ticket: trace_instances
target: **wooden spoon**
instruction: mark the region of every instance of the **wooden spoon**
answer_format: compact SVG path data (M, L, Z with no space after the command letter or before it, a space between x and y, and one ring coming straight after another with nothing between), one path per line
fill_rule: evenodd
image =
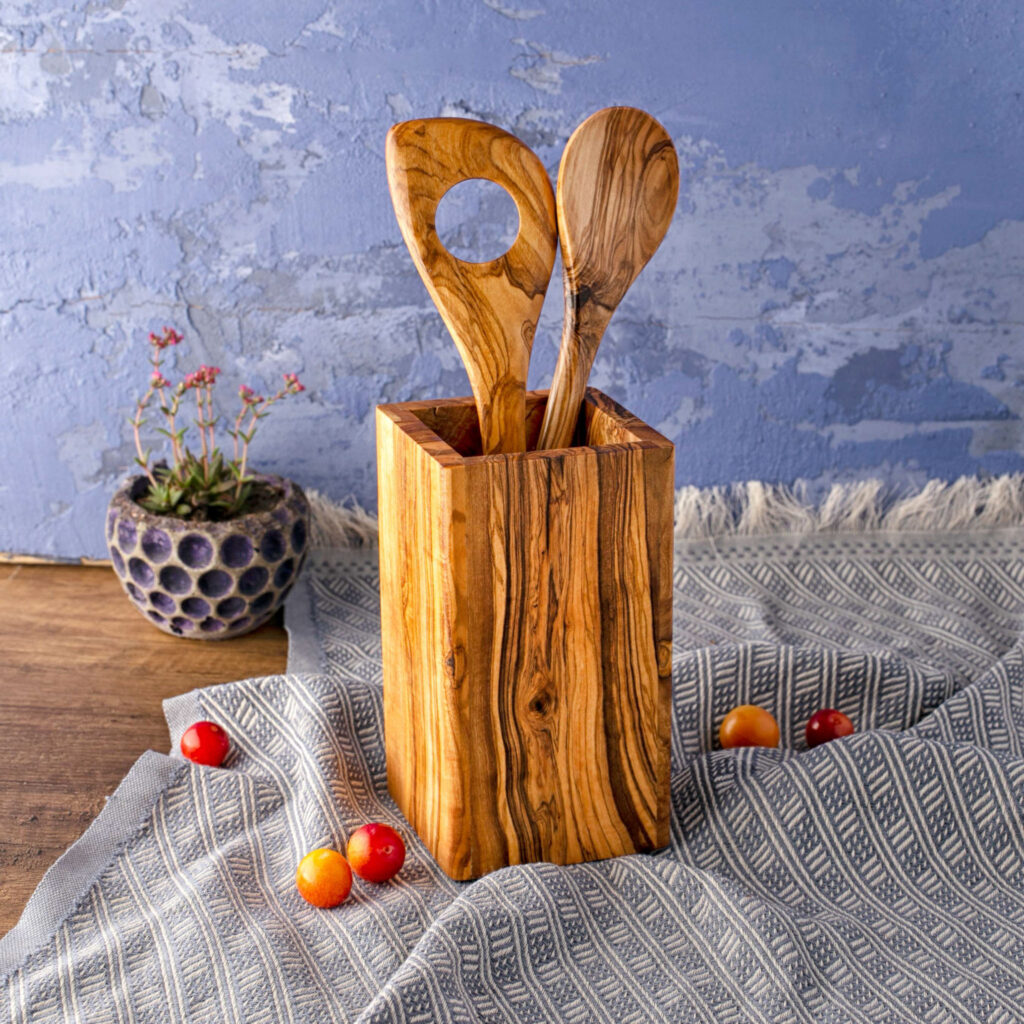
M557 187L557 227L562 251L565 310L561 346L537 447L541 449L569 447L589 373L605 328L621 299L661 243L673 216L679 187L678 159L672 141L661 125L647 113L631 107L610 107L592 114L572 133L561 158Z
M408 121L391 127L386 140L386 165L391 196L400 228L420 275L458 347L469 377L478 413L483 453L523 451L525 447L525 391L529 360L536 325L553 266L556 244L555 201L548 175L537 156L520 140L491 124L466 119L439 118ZM435 213L439 201L453 185L470 178L485 178L505 188L516 202L520 231L506 254L490 262L472 263L457 259L443 246L436 232Z

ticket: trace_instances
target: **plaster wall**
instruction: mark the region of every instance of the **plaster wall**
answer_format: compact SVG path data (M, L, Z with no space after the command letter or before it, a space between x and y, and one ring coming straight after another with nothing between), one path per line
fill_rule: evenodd
M401 241L387 195L382 148L389 124L413 116L456 115L491 120L524 138L554 175L565 139L585 115L612 102L641 106L659 117L677 143L683 177L676 220L665 243L612 319L591 380L678 443L678 481L706 485L746 479L827 483L877 474L901 485L973 472L1024 471L1024 174L1024 86L1019 3L1006 0L936 4L927 0L661 0L562 2L551 0L290 0L53 3L26 0L0 6L0 550L60 557L103 555L102 510L134 455L126 417L147 374L147 332L172 323L187 334L176 360L181 373L204 361L222 367L222 399L243 383L270 390L285 371L298 371L308 390L265 421L253 452L260 468L375 507L373 407L378 402L469 393L464 370ZM545 387L554 365L562 309L557 267L534 349L530 385ZM509 230L499 207L476 209L458 237L469 248Z

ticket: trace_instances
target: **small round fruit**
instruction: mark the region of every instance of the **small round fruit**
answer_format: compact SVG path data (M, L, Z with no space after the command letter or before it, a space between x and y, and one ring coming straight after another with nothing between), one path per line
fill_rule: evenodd
M848 716L836 709L826 708L818 711L809 720L806 727L806 741L809 749L837 738L849 735L855 732L854 725Z
M363 825L352 834L347 845L347 856L352 869L360 878L372 882L384 882L394 876L403 865L405 857L405 846L399 834L388 825L380 823L369 823Z
M227 734L221 726L211 721L199 721L190 726L182 736L180 746L182 754L191 761L205 766L216 767L221 765L227 755L230 744Z
M308 853L299 864L296 875L296 886L301 896L312 905L322 908L331 908L343 903L351 891L352 873L348 863L341 853L329 848L319 848Z
M780 734L778 725L774 717L763 708L753 705L743 705L735 708L727 714L720 725L719 736L721 747L725 749L748 746L778 747Z

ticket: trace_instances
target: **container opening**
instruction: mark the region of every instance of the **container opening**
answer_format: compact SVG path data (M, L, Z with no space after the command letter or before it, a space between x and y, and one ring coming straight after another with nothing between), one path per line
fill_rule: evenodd
M478 417L472 399L465 398L411 410L416 417L462 457L467 458L481 456L481 440ZM630 443L644 440L630 430L623 418L612 415L589 401L584 401L574 432L572 447ZM526 394L526 420L527 452L534 451L539 436L547 399L546 390Z

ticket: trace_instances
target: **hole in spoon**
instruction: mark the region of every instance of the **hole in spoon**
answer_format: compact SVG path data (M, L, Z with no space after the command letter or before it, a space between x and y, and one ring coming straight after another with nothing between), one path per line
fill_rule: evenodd
M435 228L440 241L453 256L466 262L481 263L491 262L505 254L516 239L519 227L519 216L515 202L509 192L500 185L487 179L474 178L464 180L452 186L439 202L435 215Z

